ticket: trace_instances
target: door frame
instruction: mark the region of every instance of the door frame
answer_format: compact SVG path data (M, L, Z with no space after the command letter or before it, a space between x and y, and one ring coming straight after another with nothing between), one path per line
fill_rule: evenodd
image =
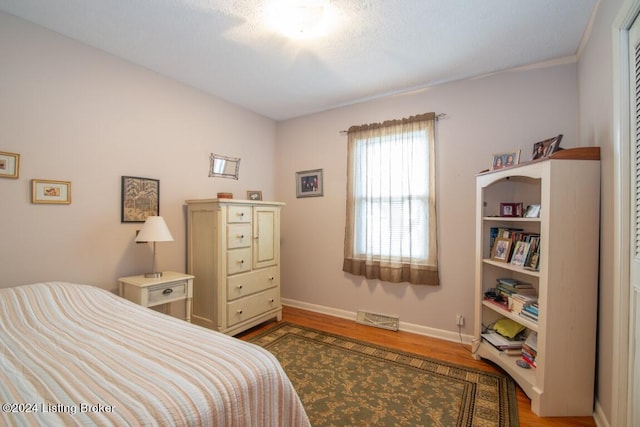
M614 202L614 220L613 288L617 291L613 291L613 351L612 358L614 365L612 373L612 410L610 426L628 426L631 421L632 400L629 378L631 358L630 340L633 329L630 324L630 235L631 225L630 221L631 203L630 188L631 182L630 99L629 46L629 31L640 10L640 0L624 0L612 27L613 57L613 132Z

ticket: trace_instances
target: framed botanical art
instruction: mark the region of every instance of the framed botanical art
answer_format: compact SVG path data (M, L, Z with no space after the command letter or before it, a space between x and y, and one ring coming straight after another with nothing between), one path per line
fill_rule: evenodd
M296 198L323 196L323 169L318 169L314 170L296 172Z
M148 216L159 216L159 180L155 179L127 176L122 176L121 185L121 222L144 222Z
M17 179L19 176L19 165L20 155L16 153L0 152L0 178L10 178Z
M67 181L44 180L38 179L32 179L32 203L37 204L71 204L71 182Z

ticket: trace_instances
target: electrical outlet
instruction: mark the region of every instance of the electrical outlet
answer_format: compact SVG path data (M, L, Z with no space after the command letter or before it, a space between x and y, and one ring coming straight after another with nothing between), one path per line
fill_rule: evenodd
M464 316L459 314L457 315L456 316L456 325L459 326L464 326Z

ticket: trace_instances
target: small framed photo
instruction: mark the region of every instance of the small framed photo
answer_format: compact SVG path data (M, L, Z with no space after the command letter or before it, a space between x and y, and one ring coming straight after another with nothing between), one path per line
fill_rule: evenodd
M524 267L526 261L528 257L528 253L530 248L530 242L521 241L516 242L510 264L515 265L515 266Z
M523 203L500 203L500 217L521 217L523 214Z
M532 254L531 254L524 267L525 269L537 271L539 270L539 254L540 253L536 252Z
M17 179L19 176L19 165L20 155L16 153L0 152L0 178L10 178Z
M38 179L32 179L32 203L37 204L71 204L71 182L67 181L44 180Z
M155 179L127 176L122 176L121 181L121 223L127 223L132 222L134 223L145 222L148 216L159 216L159 180Z
M535 218L539 217L540 213L540 208L542 207L538 204L531 204L533 205L528 205L524 212L523 217L528 218Z
M259 201L263 200L262 197L262 191L247 190L247 199L250 200L255 201Z
M296 198L323 196L323 169L318 169L314 170L296 172Z
M520 156L520 150L506 153L493 154L493 158L491 170L496 170L512 166L519 164Z
M503 262L507 262L510 254L510 250L512 242L509 238L496 238L494 242L493 247L491 253L491 259L497 261Z
M552 154L560 149L560 143L564 135L560 134L559 135L533 144L532 160L549 157Z

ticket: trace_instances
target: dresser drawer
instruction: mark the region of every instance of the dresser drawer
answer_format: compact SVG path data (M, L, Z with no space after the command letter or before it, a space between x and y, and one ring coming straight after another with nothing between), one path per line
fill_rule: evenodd
M251 246L252 230L251 224L239 223L241 224L231 224L227 226L227 248L230 249L246 247Z
M244 272L251 270L252 262L252 256L251 247L239 249L229 250L227 254L227 274L231 275Z
M243 321L262 314L276 308L280 307L279 292L279 286L232 302L227 303L227 322L229 327Z
M184 280L180 282L173 282L155 286L149 288L148 295L148 306L152 306L160 304L164 304L172 301L185 298L187 293L187 284Z
M251 206L228 206L227 211L227 223L251 223Z
M228 278L227 283L227 300L230 301L258 292L274 287L279 285L280 280L279 276L279 272L277 268L271 268L250 272L252 273L241 274Z

